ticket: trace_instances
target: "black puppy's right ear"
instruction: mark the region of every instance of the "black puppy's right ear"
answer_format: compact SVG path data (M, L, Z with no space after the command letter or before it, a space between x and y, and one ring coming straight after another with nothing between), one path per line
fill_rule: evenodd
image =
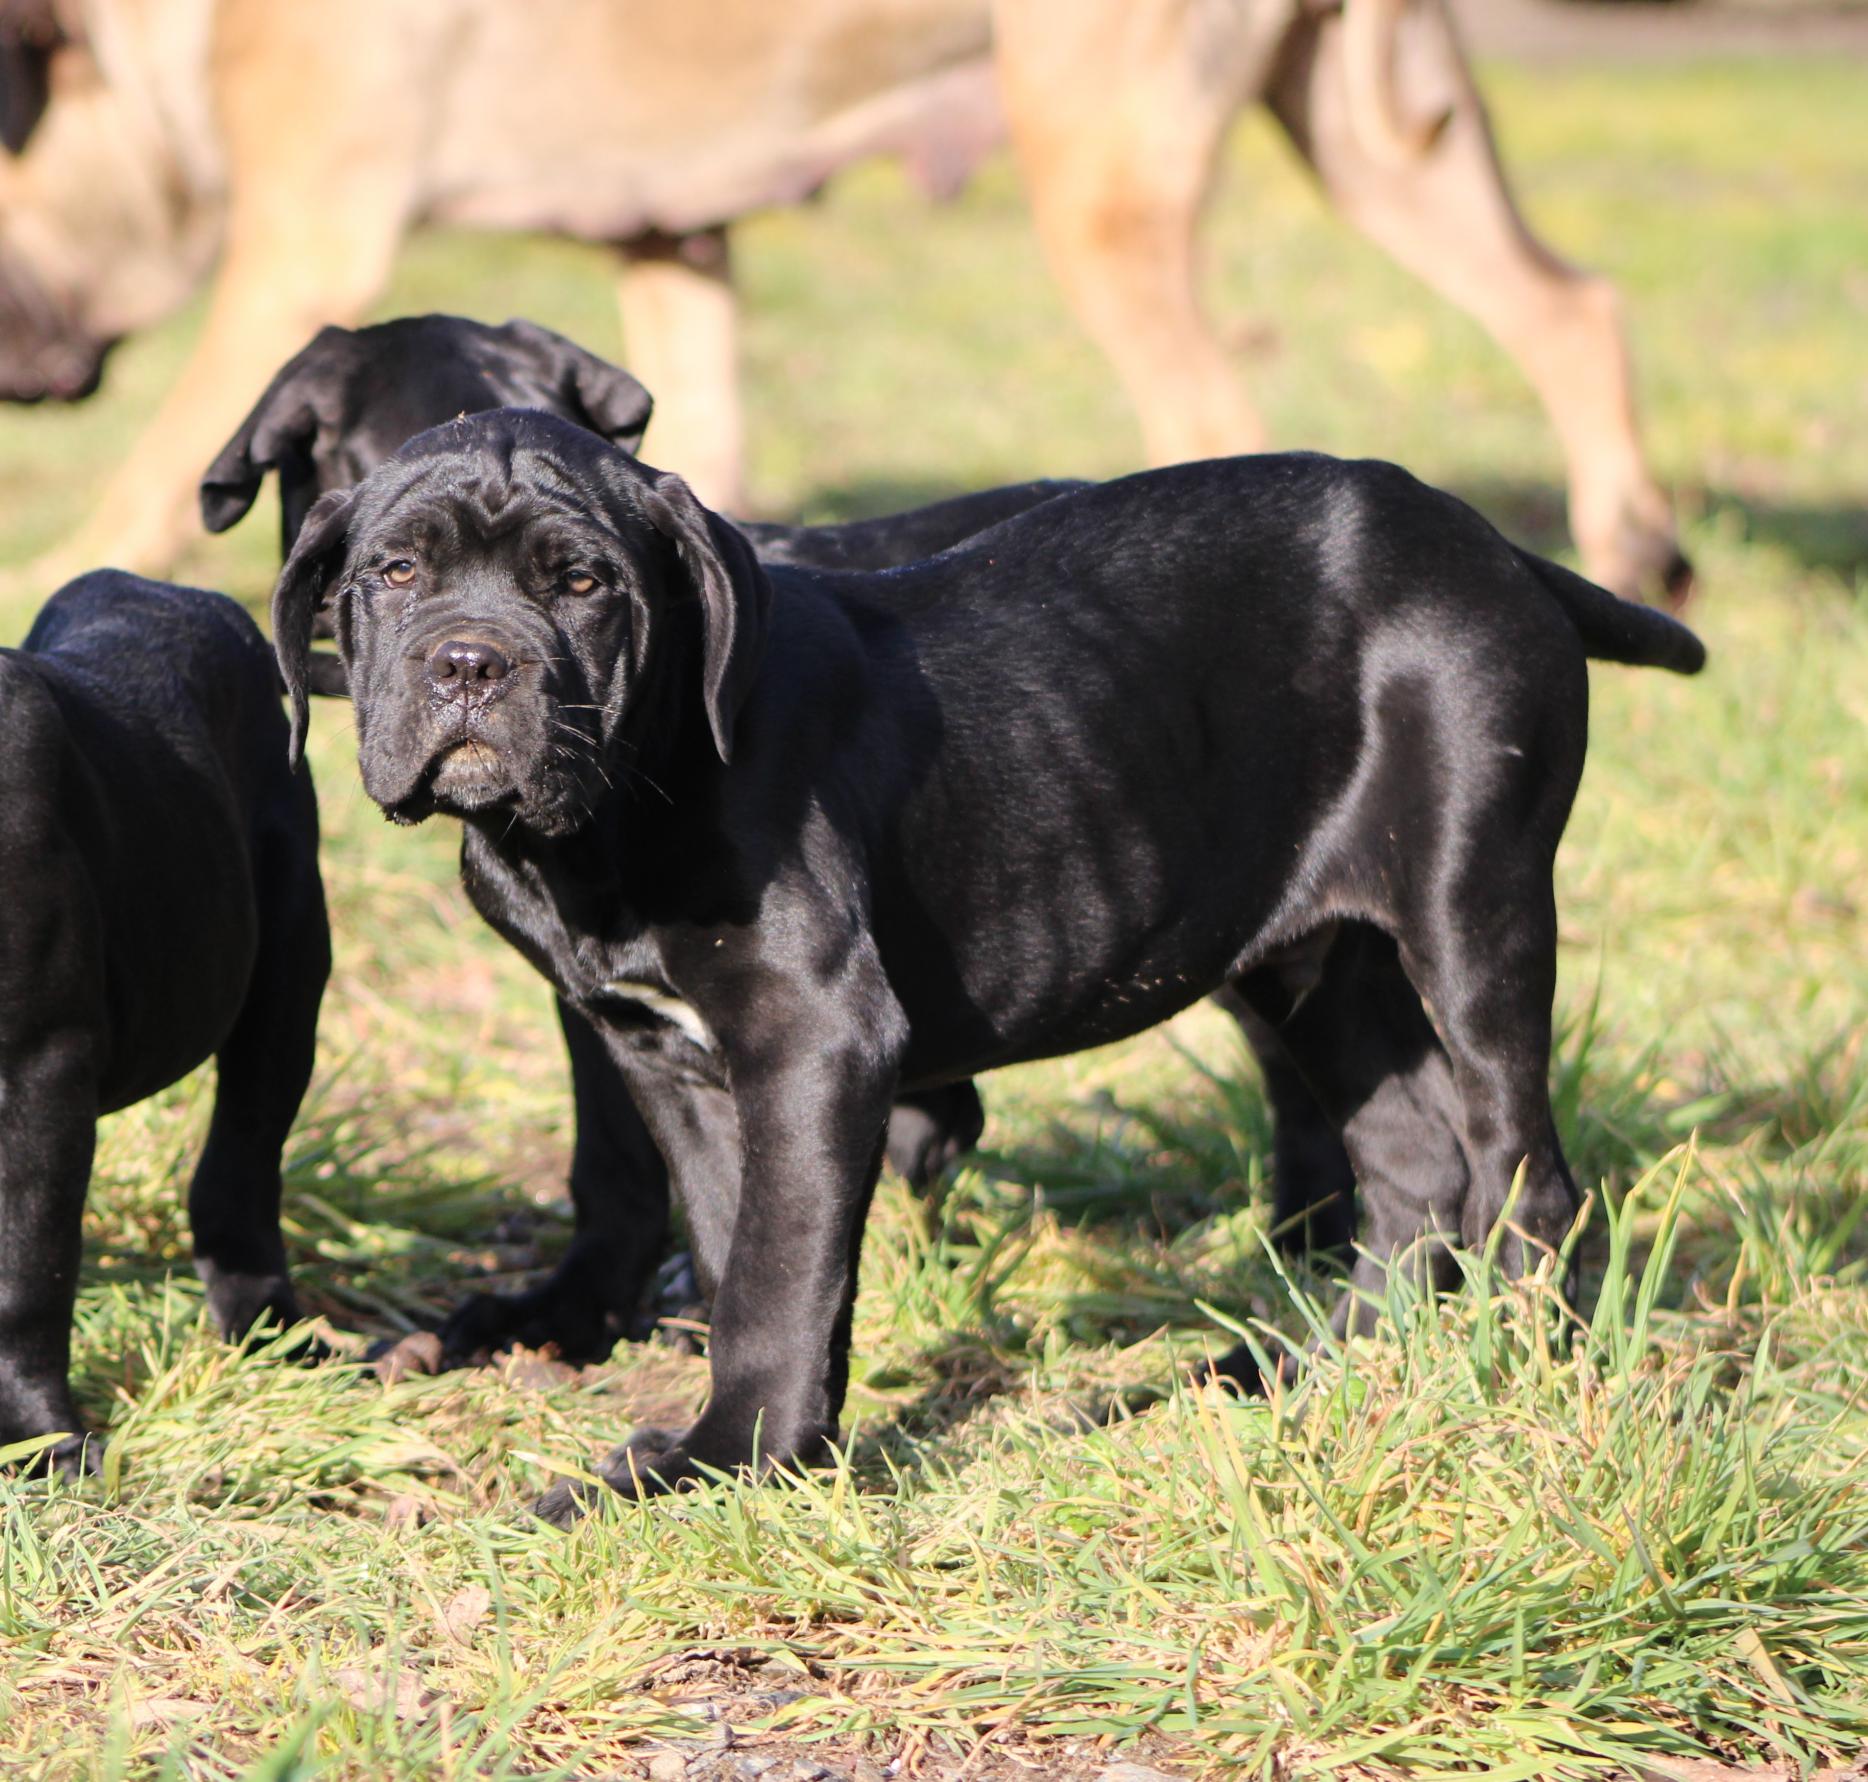
M736 719L751 690L766 647L771 595L769 579L745 536L728 521L704 507L679 475L658 471L640 495L644 517L674 544L701 609L704 705L720 761L731 763Z
M292 706L289 763L295 770L302 760L309 718L308 683L315 613L343 566L356 490L326 491L312 507L275 585L271 607L274 648L282 681Z
M517 318L505 324L505 332L538 352L560 381L560 398L583 414L583 424L634 455L639 451L654 405L648 389L630 373L535 322Z
M348 340L348 330L327 327L280 369L245 420L219 452L200 480L198 492L203 524L210 533L224 532L244 516L257 496L264 475L292 455L309 456L319 427L309 390L335 346Z

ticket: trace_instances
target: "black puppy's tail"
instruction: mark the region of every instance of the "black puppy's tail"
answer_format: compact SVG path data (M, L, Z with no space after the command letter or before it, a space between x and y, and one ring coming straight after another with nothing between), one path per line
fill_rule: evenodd
M1706 662L1706 647L1690 629L1665 613L1621 599L1592 582L1533 553L1519 549L1519 557L1564 610L1590 658L1638 666L1658 667L1687 676L1698 672Z

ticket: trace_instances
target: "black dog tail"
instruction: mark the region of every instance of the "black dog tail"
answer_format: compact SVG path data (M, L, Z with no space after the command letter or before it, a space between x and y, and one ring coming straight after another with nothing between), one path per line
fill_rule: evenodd
M1590 581L1531 552L1519 550L1519 557L1564 610L1590 658L1638 666L1658 667L1687 676L1698 672L1706 662L1705 646L1689 628L1658 610L1623 600Z

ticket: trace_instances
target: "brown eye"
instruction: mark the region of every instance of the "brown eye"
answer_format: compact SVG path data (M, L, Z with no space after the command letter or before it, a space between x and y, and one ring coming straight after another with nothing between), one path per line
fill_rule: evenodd
M410 560L395 560L385 566L382 572L383 580L391 586L405 587L411 584L415 577L415 566Z
M577 570L567 573L564 582L566 589L573 594L583 595L592 592L598 585L597 578L587 571Z

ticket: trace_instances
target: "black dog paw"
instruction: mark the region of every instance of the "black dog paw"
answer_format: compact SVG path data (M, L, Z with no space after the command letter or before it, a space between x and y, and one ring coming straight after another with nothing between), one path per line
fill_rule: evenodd
M85 1433L66 1438L47 1451L44 1460L44 1468L66 1480L75 1481L98 1476L101 1471L103 1444L101 1438Z
M562 1530L570 1528L596 1505L606 1488L630 1499L658 1496L700 1476L680 1449L678 1432L648 1426L635 1431L606 1457L597 1470L602 1486L583 1480L562 1480L529 1505L532 1516Z
M924 1191L978 1145L984 1126L984 1109L973 1083L963 1082L927 1091L906 1094L896 1100L890 1115L885 1153L891 1166L912 1187Z
M248 1272L226 1269L208 1259L196 1259L196 1272L204 1283L209 1308L219 1333L229 1342L239 1343L252 1334L287 1329L303 1321L303 1315L287 1276L282 1271ZM333 1352L316 1338L309 1337L293 1348L294 1359L325 1359Z
M28 1458L17 1460L8 1470L30 1477L55 1476L70 1483L96 1476L101 1472L102 1439L86 1433L76 1433L62 1438ZM0 1430L0 1449L34 1439L31 1435L16 1435Z
M1298 1356L1287 1352L1275 1358L1269 1375L1262 1369L1248 1345L1241 1344L1195 1370L1192 1383L1196 1385L1215 1383L1227 1386L1242 1397L1253 1398L1266 1396L1276 1386L1290 1387L1297 1383L1301 1370Z
M527 1506L532 1517L560 1530L568 1530L594 1507L599 1488L582 1481L565 1480L553 1487Z
M604 1310L575 1295L555 1290L550 1282L537 1289L512 1295L478 1294L460 1304L441 1324L438 1334L448 1366L479 1365L501 1351L516 1348L555 1351L558 1358L575 1365L605 1361L624 1334Z

